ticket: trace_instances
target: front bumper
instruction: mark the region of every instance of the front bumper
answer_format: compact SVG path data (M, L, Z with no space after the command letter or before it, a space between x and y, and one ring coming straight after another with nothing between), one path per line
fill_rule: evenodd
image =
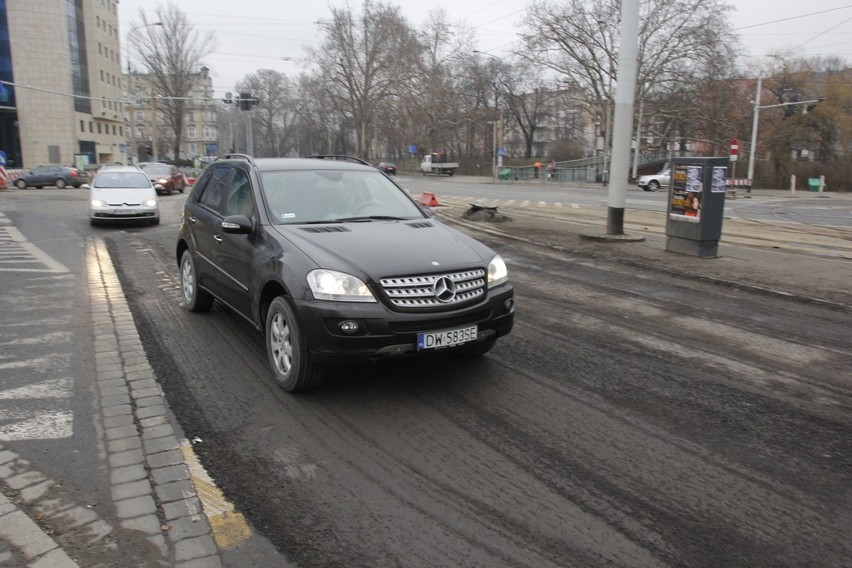
M508 334L513 327L514 315L514 293L510 284L504 284L489 291L486 299L471 306L442 312L431 312L425 313L392 311L381 303L344 303L310 300L296 301L296 308L311 351L317 362L330 364L354 360L366 360L417 353L417 333L453 329L475 324L478 328L477 343L490 340ZM341 331L341 322L353 321L358 323L359 332L347 334Z
M156 207L152 208L146 207L127 207L123 208L109 207L100 207L98 208L91 208L89 215L90 219L96 221L133 221L154 220L159 218L159 209Z

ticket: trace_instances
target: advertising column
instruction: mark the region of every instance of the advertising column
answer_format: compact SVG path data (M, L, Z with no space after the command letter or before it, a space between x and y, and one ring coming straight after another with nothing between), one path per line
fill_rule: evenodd
M667 240L666 247L667 251L695 256L702 258L718 258L718 242L721 237L721 232L728 173L728 158L674 158L671 165L672 177L668 202L668 211L666 228Z

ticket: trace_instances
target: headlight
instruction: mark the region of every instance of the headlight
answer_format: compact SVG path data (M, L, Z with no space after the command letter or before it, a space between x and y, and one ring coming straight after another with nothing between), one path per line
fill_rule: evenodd
M143 204L148 207L153 207L157 205L157 201L156 198L148 198Z
M168 182L168 180L164 179L160 179L154 182L165 186Z
M316 269L307 274L307 280L315 299L322 300L360 302L375 302L375 299L367 287L360 279L345 273L323 269Z
M508 281L508 273L506 265L502 258L498 254L489 262L488 269L488 280L487 284L489 288L496 286Z
M91 201L91 206L94 207L103 207L107 204L105 202L101 200L96 198L92 198Z

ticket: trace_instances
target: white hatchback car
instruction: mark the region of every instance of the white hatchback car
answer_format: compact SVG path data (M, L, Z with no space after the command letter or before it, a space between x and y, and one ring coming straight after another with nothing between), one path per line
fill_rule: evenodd
M147 175L135 166L112 166L103 169L96 174L90 186L90 199L89 218L92 225L110 221L125 221L146 222L156 226L160 221L160 211L157 191Z

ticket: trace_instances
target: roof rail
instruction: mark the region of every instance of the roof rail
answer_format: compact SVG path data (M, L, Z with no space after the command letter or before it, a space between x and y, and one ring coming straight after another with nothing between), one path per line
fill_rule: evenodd
M358 157L348 155L326 154L315 155L307 156L307 158L336 160L349 161L355 162L363 165L372 166L369 162Z
M231 159L241 159L246 161L250 163L250 164L254 164L252 157L250 155L237 153L232 153L230 154L225 154L217 157L215 161Z

